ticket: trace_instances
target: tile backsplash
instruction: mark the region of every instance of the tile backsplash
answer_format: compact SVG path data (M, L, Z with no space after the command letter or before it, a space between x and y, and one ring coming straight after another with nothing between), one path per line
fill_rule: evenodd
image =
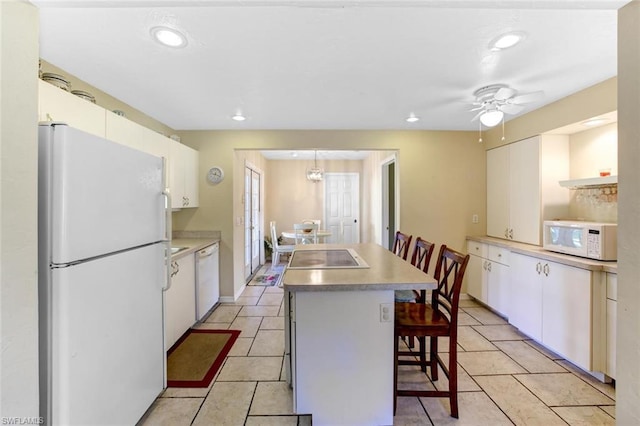
M592 188L583 188L571 190L570 213L572 218L597 222L613 223L617 223L617 202L618 198L617 185L609 185L605 186Z

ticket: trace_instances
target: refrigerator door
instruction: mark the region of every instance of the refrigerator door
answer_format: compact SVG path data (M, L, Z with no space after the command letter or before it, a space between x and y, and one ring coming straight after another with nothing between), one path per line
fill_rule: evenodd
M54 264L68 263L165 239L165 204L162 159L64 125L40 125L41 166L40 171L46 170L49 177L48 198L46 202L51 238L51 259Z
M162 286L165 272L163 265L165 252L163 244L154 244L142 248L104 257L69 267L51 270L51 369L49 397L51 401L49 425L134 425L163 390L165 356L163 338Z

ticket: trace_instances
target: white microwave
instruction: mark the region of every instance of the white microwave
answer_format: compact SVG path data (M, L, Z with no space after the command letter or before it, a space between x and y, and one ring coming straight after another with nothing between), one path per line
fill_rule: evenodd
M604 261L613 261L617 260L617 224L561 220L544 222L543 248L551 251Z

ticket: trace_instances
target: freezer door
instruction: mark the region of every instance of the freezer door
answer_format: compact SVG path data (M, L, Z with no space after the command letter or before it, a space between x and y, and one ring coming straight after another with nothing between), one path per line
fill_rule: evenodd
M165 206L162 159L64 125L40 126L40 148L49 153L46 160L41 159L40 171L47 170L50 185L41 185L41 189L49 186L48 194L40 192L41 208L47 208L48 219L45 223L50 227L51 245L51 255L53 263L67 263L165 239Z
M50 425L134 425L162 391L164 384L165 353L163 339L162 287L164 276L164 248L161 243L65 268L52 270L51 291L51 358Z

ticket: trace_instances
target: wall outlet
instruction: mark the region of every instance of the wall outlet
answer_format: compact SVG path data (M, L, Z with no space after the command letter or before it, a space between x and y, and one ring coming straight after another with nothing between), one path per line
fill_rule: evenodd
M389 303L383 303L381 304L380 305L380 322L391 322L393 319L393 304Z
M478 214L473 214L472 217L472 223L479 223L479 218Z

